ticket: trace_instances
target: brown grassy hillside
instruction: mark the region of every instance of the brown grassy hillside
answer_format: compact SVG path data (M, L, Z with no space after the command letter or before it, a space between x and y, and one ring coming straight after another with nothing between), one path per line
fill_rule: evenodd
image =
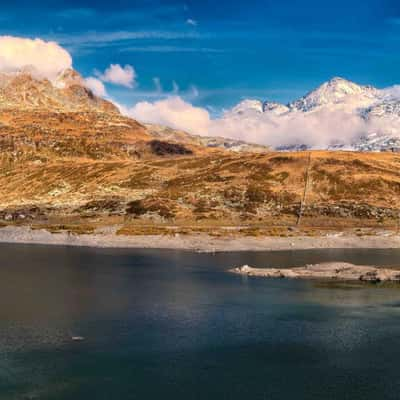
M400 155L387 153L312 152L253 154L234 154L221 151L203 154L172 156L165 155L146 159L128 159L96 160L85 157L53 157L47 160L25 159L3 162L0 171L0 217L4 223L56 224L85 222L91 224L97 222L126 224L125 232L143 226L168 226L175 225L213 229L220 226L244 226L263 228L277 226L294 226L299 222L300 226L337 227L364 226L397 226L400 204Z

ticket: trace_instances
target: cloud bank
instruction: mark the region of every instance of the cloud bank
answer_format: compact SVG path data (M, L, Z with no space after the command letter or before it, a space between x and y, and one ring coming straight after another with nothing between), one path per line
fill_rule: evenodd
M188 132L196 134L204 134L208 132L210 121L209 112L199 107L195 107L188 103L178 96L174 96L169 98L152 103L148 102L142 102L138 103L132 108L127 111L128 115L140 121L164 125L177 129L185 130Z
M29 67L39 78L46 78L53 81L61 71L72 66L72 57L66 50L54 42L47 42L40 39L33 39L5 36L0 36L0 72L15 72L24 68Z
M317 111L305 113L299 111L281 115L266 112L262 113L255 110L248 110L245 115L235 113L231 110L227 111L219 118L212 119L207 110L200 107L195 107L178 96L175 96L152 103L146 102L137 103L134 107L125 111L128 115L142 122L165 125L194 134L205 136L221 136L270 146L274 148L296 145L306 145L312 148L325 148L339 143L349 147L355 140L368 133L387 134L400 137L399 118L395 116L390 118L374 118L367 120L352 112L341 109L321 109Z

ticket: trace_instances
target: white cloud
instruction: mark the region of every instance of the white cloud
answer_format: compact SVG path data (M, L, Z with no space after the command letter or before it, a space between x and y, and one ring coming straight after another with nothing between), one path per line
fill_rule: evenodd
M98 79L94 77L89 77L85 79L85 83L88 88L97 96L101 97L105 97L107 96L107 92L105 87L103 83Z
M198 24L199 23L195 20L190 18L186 20L186 24L193 26L197 26Z
M399 100L400 98L400 85L394 85L392 86L391 86L382 90L382 93L388 97L394 100Z
M75 35L70 33L64 34L51 35L51 38L64 45L76 47L89 47L93 48L100 47L106 47L115 42L127 41L132 41L142 39L158 39L167 41L181 39L211 38L212 34L201 34L197 32L155 31L113 31L111 32L88 32Z
M124 86L129 88L133 88L136 82L137 75L134 69L131 65L126 65L123 67L119 64L112 64L102 73L97 72L96 74L98 78L105 82L114 83L112 84Z
M191 95L194 97L198 97L199 95L199 91L195 85L191 85L190 88Z
M156 90L158 93L162 93L163 91L163 90L160 78L158 77L154 77L153 80L154 85Z
M244 119L242 115L233 115L228 112L221 118L213 120L209 127L208 134L213 136L217 135L275 147L297 144L304 144L314 148L325 148L334 142L342 142L349 145L353 140L364 132L366 128L366 122L356 115L338 110L336 111L321 110L320 112L309 113L295 112L280 116L267 113L260 113L256 112L248 114Z
M180 89L177 83L175 82L177 81L173 81L172 83L172 87L173 87L172 93L176 95L177 94L178 94Z
M210 123L210 117L208 111L202 108L196 107L186 102L181 97L175 96L152 103L148 102L139 102L132 108L128 110L128 115L142 122L165 125L177 129L182 129L194 134L204 134L208 132Z
M121 114L128 116L129 116L129 108L124 105L123 105L115 100L116 99L110 99L115 106L117 107Z
M25 67L28 67L41 78L46 78L50 80L54 80L60 72L67 68L72 68L72 59L69 53L55 42L47 42L40 39L32 39L8 36L0 36L0 72L13 72Z
M159 46L149 45L147 46L128 46L120 49L119 52L130 53L138 52L141 53L148 53L146 52L155 53L223 53L230 52L230 49L221 49L206 47L197 47L179 46L163 45Z

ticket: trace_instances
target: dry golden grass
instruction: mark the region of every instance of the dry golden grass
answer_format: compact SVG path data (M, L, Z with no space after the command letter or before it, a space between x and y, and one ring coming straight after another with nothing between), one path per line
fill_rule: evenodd
M306 170L309 166L309 178L301 227L310 227L312 233L319 229L345 229L359 226L397 229L400 206L400 156L390 153L312 152L310 167L309 152L253 154L236 154L220 151L190 155L131 159L114 155L112 160L94 160L87 157L60 156L54 155L40 163L22 158L4 161L0 166L0 208L4 213L34 205L42 209L50 221L65 216L79 222L89 218L102 220L100 226L116 219L127 225L118 232L124 234L154 231L167 234L175 234L162 226L170 224L180 226L181 232L207 231L217 235L228 235L227 231L215 229L219 227L249 225L248 230L240 233L255 235L291 235L286 228L295 225L304 193ZM39 219L26 219L23 223L34 223Z
M52 233L67 233L79 235L84 234L92 234L95 230L94 226L82 223L72 225L66 225L62 224L56 225L48 225L50 224L42 225L37 225L33 224L30 226L32 230L44 229Z

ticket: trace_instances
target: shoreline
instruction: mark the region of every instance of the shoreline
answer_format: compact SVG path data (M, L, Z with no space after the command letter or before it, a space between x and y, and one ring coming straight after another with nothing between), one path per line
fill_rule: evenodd
M19 244L32 244L108 248L128 248L186 250L202 252L262 251L299 250L346 248L360 248L395 249L400 248L400 235L386 234L370 236L361 236L338 233L322 236L268 237L255 237L243 236L218 238L205 234L165 236L161 235L154 235L132 236L116 235L114 230L110 228L100 233L86 234L51 233L45 230L33 230L28 227L19 227L9 226L0 229L0 243Z

